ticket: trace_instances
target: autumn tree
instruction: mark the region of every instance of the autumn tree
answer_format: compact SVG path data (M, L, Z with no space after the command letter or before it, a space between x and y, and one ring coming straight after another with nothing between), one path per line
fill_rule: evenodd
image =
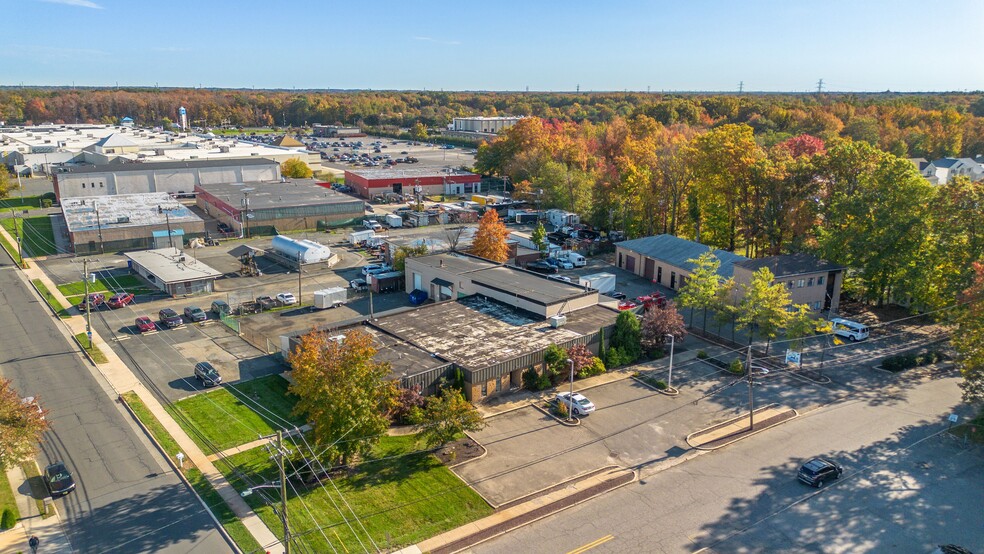
M393 253L392 259L393 263L393 267L395 271L405 271L406 258L412 258L426 255L428 252L428 248L426 244L419 244L415 246L405 245L397 247Z
M291 158L281 163L281 172L283 176L290 178L311 178L313 174L312 169L303 161L298 158Z
M703 328L706 332L707 309L713 306L720 287L721 279L718 273L720 266L720 260L709 250L695 259L690 259L686 261L693 266L684 285L680 287L678 296L680 305L689 308L691 312L691 327L693 323L694 309L703 309Z
M739 329L747 329L749 336L749 344L753 342L756 332L770 341L775 338L779 330L784 327L788 319L787 307L790 303L790 295L786 286L781 283L773 283L774 275L768 268L762 267L754 272L750 283L744 286L744 294L736 309L736 324Z
M531 240L538 250L542 251L546 251L548 242L546 230L541 220L533 230L531 234Z
M368 454L388 427L388 423L385 413L392 402L393 388L384 380L391 370L389 364L375 361L376 350L371 335L361 330L352 330L344 335L344 340L339 341L324 331L313 332L303 336L298 347L287 358L293 370L290 391L299 397L294 413L305 417L312 425L315 441L333 461L347 464L355 458Z
M952 335L951 341L957 353L957 364L964 379L961 384L963 400L969 403L979 403L984 401L984 297L984 296L984 260L973 263L973 282L960 296L961 305L958 309L956 318L957 328Z
M473 404L467 401L458 390L447 386L441 390L437 396L431 397L427 400L422 419L418 427L419 435L429 447L443 447L465 432L481 430L486 424Z
M427 140L428 136L427 127L422 123L418 121L411 127L410 134L413 139L419 141Z
M638 317L630 311L622 311L617 317L607 353L607 358L605 362L608 367L615 367L635 362L642 355L641 338L641 327Z
M500 263L508 260L508 251L506 240L509 232L504 223L500 218L496 210L488 209L481 219L472 244L472 254Z
M785 325L785 336L790 342L790 347L794 350L799 350L803 345L805 338L815 335L818 331L818 326L819 320L814 317L812 312L808 306L803 304L794 305L794 310L789 313L787 321Z
M11 174L7 171L6 167L0 167L0 199L7 198L9 195L10 191L15 190L17 186L16 182Z
M661 306L657 303L649 306L645 309L641 324L641 342L643 347L649 350L662 349L669 335L673 336L675 341L680 342L687 336L686 325L674 302L668 301Z
M6 379L0 379L0 469L9 469L36 456L44 433L48 429L48 424L45 418L46 411L40 409L38 404L32 403L25 403L12 387L10 381Z

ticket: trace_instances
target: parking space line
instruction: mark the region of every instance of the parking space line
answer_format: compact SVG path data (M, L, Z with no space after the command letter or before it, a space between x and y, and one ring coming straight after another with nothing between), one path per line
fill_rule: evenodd
M581 554L588 551L609 541L614 539L614 535L607 535L589 543L588 543L578 548L568 552L567 554Z

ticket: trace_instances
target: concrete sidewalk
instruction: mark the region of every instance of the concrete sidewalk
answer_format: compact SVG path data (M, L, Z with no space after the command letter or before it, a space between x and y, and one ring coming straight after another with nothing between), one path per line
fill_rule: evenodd
M62 528L60 518L53 503L48 503L48 508L54 514L46 518L42 518L31 492L27 476L19 466L6 471L6 475L13 491L20 518L16 526L0 534L0 552L30 552L28 542L31 536L36 536L40 541L39 552L52 553L71 553L75 552Z
M278 539L260 519L214 465L207 455L197 446L164 408L150 390L146 388L106 342L93 329L92 334L93 344L101 350L108 359L107 363L94 366L119 396L122 392L133 391L175 440L188 460L195 464L259 543L268 553L279 554L284 550ZM65 306L72 306L44 271L28 260L29 268L20 271L27 281L38 279L44 284L55 298ZM86 332L85 318L79 314L62 321L67 341L75 346L73 335ZM0 233L10 240L10 235L0 226ZM163 453L173 459L175 453ZM45 304L44 297L39 299Z

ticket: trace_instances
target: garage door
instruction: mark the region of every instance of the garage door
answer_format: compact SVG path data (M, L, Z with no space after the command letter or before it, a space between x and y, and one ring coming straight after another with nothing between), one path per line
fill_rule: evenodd
M626 269L631 272L635 273L635 261L636 261L634 256L628 256L626 259Z
M648 280L653 280L654 276L655 268L655 261L650 258L646 258L644 262L644 277Z

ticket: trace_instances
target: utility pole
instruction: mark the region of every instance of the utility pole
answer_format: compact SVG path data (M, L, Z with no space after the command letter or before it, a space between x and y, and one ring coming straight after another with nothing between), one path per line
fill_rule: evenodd
M84 289L84 299L86 310L86 331L88 342L88 347L90 351L92 347L91 316L91 307L92 303L89 297L89 292L88 285L89 281L88 264L88 259L83 257Z
M743 81L740 81L739 86L738 93L741 94L743 93Z
M13 225L15 236L18 246L18 255L19 259L21 265L23 265L23 257L21 244L22 244L16 218L16 215L13 207L10 207L11 216L13 221Z
M303 305L302 286L302 267L300 255L298 257L298 293L297 298L298 306Z
M573 390L574 374L574 368L575 362L572 358L567 360L570 364L570 394L568 398L569 402L568 411L568 415L567 420L571 422L574 404Z
M158 208L159 214L164 214L166 221L166 227L168 235L169 246L174 249L172 233L169 221L169 209L165 209L159 205Z
M95 211L97 226L98 237L100 245L100 253L103 254L105 253L100 219L97 204L96 202L93 202L93 206Z
M746 364L746 369L748 385L749 399L749 407L750 411L749 416L749 429L750 431L754 429L754 407L753 384L753 375L751 363L752 359L752 347L750 344L747 351Z
M672 389L672 380L673 360L674 350L675 336L672 334L665 335L671 339L671 343L669 361L669 365L667 385L668 389Z
M817 87L817 93L818 95L822 93L823 84L823 80L822 78L818 80Z
M284 534L283 545L285 554L290 554L290 533L288 521L286 478L284 464L284 452L282 444L282 439L283 431L278 429L277 434L277 457L280 480L281 506L281 518L283 526L283 536Z

